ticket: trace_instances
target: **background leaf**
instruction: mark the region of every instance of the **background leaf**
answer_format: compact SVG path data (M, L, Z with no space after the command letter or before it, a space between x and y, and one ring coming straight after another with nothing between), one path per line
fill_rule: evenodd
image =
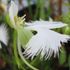
M59 57L59 61L60 65L64 64L64 63L66 60L66 52L64 48L62 46L61 50L62 50L60 53Z

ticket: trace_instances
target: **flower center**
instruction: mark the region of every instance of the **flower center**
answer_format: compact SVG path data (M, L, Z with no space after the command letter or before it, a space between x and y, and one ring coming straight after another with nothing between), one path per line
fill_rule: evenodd
M24 23L25 19L25 16L27 15L25 15L21 17L15 16L14 15L14 20L16 25L22 25Z

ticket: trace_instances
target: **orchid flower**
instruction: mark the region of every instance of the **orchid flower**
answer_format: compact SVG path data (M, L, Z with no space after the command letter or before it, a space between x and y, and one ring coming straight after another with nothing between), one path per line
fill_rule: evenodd
M41 53L42 58L44 55L46 58L46 59L51 57L53 53L55 57L57 55L59 54L59 50L61 46L61 43L59 42L67 42L67 41L70 37L69 36L58 33L50 29L60 28L66 26L67 26L67 25L61 22L51 21L34 21L36 22L27 23L27 22L23 25L25 25L24 29L26 30L35 31L38 33L35 35L33 35L26 45L23 46L26 46L25 52L22 53L26 55L25 56L29 57L27 58L31 57L32 57L32 58L40 53ZM12 1L11 0L11 5L9 11L9 15L13 23L14 27L18 26L16 25L20 26L23 22L25 20L22 20L22 17L17 17L18 8L16 4ZM19 31L21 30L18 30L18 34L21 34ZM23 36L27 34L23 34L24 35L19 35L23 37ZM21 20L21 24L20 22ZM21 32L23 32L22 30Z
M9 40L8 35L8 31L6 26L4 25L0 25L0 41L4 43L6 46L8 43L8 38Z
M21 38L21 42L22 44L26 44L28 39L29 40L31 37L33 35L32 32L29 31L30 31L24 28L25 25L24 24L26 23L24 21L26 19L24 17L25 17L25 15L21 17L19 17L17 15L18 14L18 6L12 0L9 8L9 16L11 21L11 24L13 28L15 29L17 32L18 33L18 37ZM27 40L25 40L25 38L27 38ZM29 34L29 36L27 36ZM24 39L25 41L23 41ZM25 35L27 35L25 36Z
M24 22L25 18L24 19L25 15L22 17L18 17L17 15L18 11L18 7L12 0L9 8L9 16L11 21L11 25L9 22L9 24L13 29L14 27L13 40L13 46L14 50L13 48L14 52L15 60L18 66L21 65L20 61L18 60L20 60L18 56L18 54L19 52L19 55L20 57L27 66L34 70L39 70L37 69L31 65L26 61L24 57L23 56L23 60L21 55L20 51L21 53L21 46L23 46L24 45L25 45L32 36L33 35L32 32L26 29L22 26ZM20 47L18 44L18 43L21 43L21 45ZM17 50L17 49L18 49L18 53ZM17 46L16 45L17 42ZM20 49L19 49L17 48L20 48ZM17 41L18 40L20 41Z
M61 43L59 42L67 42L67 41L70 37L70 36L61 34L56 32L50 29L60 28L66 26L67 26L67 25L61 22L51 21L40 21L28 22L28 23L26 22L24 23L24 19L25 20L23 15L23 17L19 17L17 16L18 10L18 6L12 1L11 0L11 4L9 8L9 16L12 23L11 23L13 28L17 31L17 36L15 35L14 36L15 39L16 37L18 38L17 41L18 39L17 43L17 48L16 48L14 49L14 53L17 54L17 53L16 49L18 49L18 52L21 58L24 62L26 64L31 68L34 70L39 70L35 68L28 63L25 59L23 55L23 54L29 58L30 56L33 60L34 56L35 56L39 55L41 52L41 56L43 59L44 55L46 59L50 58L54 53L54 57L59 54L59 49L60 51ZM21 47L22 45L24 49L25 47L25 51L23 52L22 53ZM35 31L37 32L34 36L32 32ZM12 47L15 47L16 46L16 42L15 45ZM22 26L23 24L23 22L24 24L24 26ZM17 56L18 58L18 55Z
M35 22L27 24L27 27L26 28L30 30L35 31L38 33L33 36L32 37L29 41L26 46L25 52L22 53L26 55L24 56L27 56L27 58L32 57L33 60L34 56L36 56L40 54L41 52L41 57L42 59L45 55L45 59L46 59L50 58L54 53L54 57L58 55L59 55L59 51L61 46L61 42L67 42L67 41L70 37L70 36L61 34L50 29L60 28L68 25L62 23L62 22L48 21L35 21Z
M23 23L25 19L24 16L25 18L25 14L23 17L19 17L17 16L18 12L18 7L12 0L9 8L9 16L12 23L12 27L15 28L18 26L20 26L22 23L23 25Z

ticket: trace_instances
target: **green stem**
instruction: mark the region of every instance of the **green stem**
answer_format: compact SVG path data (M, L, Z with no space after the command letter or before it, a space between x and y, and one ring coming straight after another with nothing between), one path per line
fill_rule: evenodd
M26 61L22 53L21 48L20 42L18 40L18 52L21 58L25 64L29 67L34 70L38 70L38 69L34 67Z
M32 14L32 9L30 4L30 0L27 0L29 9L29 13L32 20L33 15Z
M17 46L17 32L14 30L13 43L14 56L16 58L14 58L18 66L19 69L20 67L24 70L25 70L20 63L20 61L18 57Z
M45 1L43 0L38 0L37 3L36 8L36 12L34 18L34 20L36 20L38 15L40 15L39 18L41 19L45 19L45 14L44 5Z
M37 18L38 13L39 9L40 2L39 4L39 1L41 0L38 0L36 6L36 11L34 16L34 20L38 19Z
M45 11L44 7L45 1L44 0L40 0L40 17L39 18L41 19L45 19Z

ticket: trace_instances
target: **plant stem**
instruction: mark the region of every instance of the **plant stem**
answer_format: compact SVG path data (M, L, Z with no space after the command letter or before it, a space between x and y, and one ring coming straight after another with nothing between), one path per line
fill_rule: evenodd
M21 50L21 46L19 40L18 41L18 52L21 58L25 64L29 67L34 70L38 70L38 69L34 67L26 61L23 55Z
M14 29L14 33L12 34L14 34L13 39L13 44L14 56L16 58L14 58L18 66L18 68L22 68L24 70L25 70L24 67L22 67L22 66L19 59L17 49L17 33Z

